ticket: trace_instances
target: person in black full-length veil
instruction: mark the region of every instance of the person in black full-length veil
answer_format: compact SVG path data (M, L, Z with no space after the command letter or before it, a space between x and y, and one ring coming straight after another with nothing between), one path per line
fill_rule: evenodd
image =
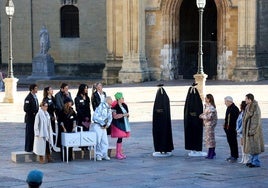
M198 84L194 83L193 83L191 87L189 88L185 103L184 110L184 124L185 144L185 149L187 150L191 150L191 151L188 156L202 156L203 154L201 153L202 149L203 131L203 123L202 119L199 118L199 115L203 113L203 104L198 91L196 87L194 87Z
M153 129L152 127L154 146L155 152L161 154L165 155L170 152L174 149L172 135L171 119L170 112L170 103L169 98L164 89L162 84L157 86L159 86L156 96L153 109Z

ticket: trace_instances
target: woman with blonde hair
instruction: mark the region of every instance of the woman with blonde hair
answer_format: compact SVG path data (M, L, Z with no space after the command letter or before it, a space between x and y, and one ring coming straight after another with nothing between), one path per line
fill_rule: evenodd
M51 152L51 148L53 145L53 138L50 117L49 113L47 111L48 105L49 104L44 101L40 104L40 108L38 112L35 117L34 128L34 135L35 133L34 141L33 152L37 155L39 156L39 162L41 163L45 163L45 160L44 156L46 156L49 163L53 161L50 154Z

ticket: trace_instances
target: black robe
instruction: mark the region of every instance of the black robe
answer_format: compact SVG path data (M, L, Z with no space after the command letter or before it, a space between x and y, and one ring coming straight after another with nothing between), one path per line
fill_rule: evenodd
M153 111L153 126L152 130L153 134L154 147L156 152L170 152L174 149L172 135L171 119L170 112L170 103L169 98L166 93L164 89L160 87L157 92L154 104Z
M199 115L203 113L203 104L198 91L194 86L193 86L189 88L188 93L186 99L184 110L184 123L185 143L185 149L188 150L202 151L203 130L203 123L202 119L199 118Z

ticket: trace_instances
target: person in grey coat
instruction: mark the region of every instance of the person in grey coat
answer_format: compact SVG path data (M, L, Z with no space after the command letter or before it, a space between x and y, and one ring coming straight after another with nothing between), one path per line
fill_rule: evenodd
M250 154L250 161L246 165L251 168L254 167L260 167L260 163L259 156L260 153L264 152L264 142L262 129L261 118L261 112L257 101L255 100L254 99L254 95L250 93L248 95L247 93L245 100L247 104L245 111L245 114L243 118L243 141L244 151L246 154Z

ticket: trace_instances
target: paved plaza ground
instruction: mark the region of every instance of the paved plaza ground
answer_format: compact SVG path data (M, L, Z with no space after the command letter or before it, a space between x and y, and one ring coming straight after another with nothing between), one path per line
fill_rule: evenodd
M82 187L103 188L107 187L111 188L116 187L154 188L171 187L201 187L205 188L226 187L252 187L256 188L263 187L268 188L268 81L263 81L251 83L239 83L219 81L207 81L206 93L213 94L216 102L219 119L216 130L216 140L217 144L216 148L217 158L213 160L209 160L202 157L188 157L187 152L184 147L183 109L188 89L192 82L190 79L186 81L174 81L164 82L164 87L170 99L173 135L174 149L172 157L164 158L156 158L151 155L154 151L152 137L152 111L158 82L147 82L139 84L126 84L107 86L103 86L106 93L112 96L118 91L123 92L125 100L129 106L130 114L130 120L132 128L131 137L123 140L124 150L128 157L124 160L118 160L112 157L111 161L76 160L72 161L68 164L57 161L54 163L40 164L36 162L30 163L13 163L11 160L11 151L23 151L24 145L25 124L23 122L24 115L23 108L23 101L29 91L25 88L18 88L15 104L8 104L0 102L0 187L26 187L25 180L28 172L33 169L39 169L44 172L44 177L42 187ZM266 151L260 155L261 164L261 168L249 168L239 163L229 163L224 160L229 156L229 149L222 126L225 113L224 97L228 95L233 96L235 102L238 106L247 93L253 93L261 108L262 112L263 126ZM74 99L78 88L70 88ZM110 139L110 145L115 146L116 139ZM0 92L0 101L2 101L4 96L4 92ZM40 90L38 94L39 101L43 98ZM54 88L54 95L58 90L58 88ZM205 146L202 151L206 151Z

